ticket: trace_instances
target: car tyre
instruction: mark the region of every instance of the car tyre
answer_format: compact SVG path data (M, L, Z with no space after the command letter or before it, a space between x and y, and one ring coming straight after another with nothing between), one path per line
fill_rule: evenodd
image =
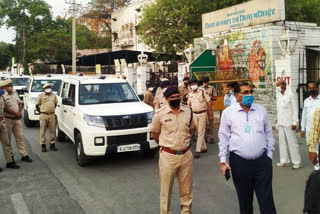
M26 126L27 127L33 127L34 126L34 122L30 120L29 119L28 111L26 110L24 110L24 123Z
M58 123L58 121L56 118L56 138L58 142L63 142L64 140L65 142L66 136L64 132L60 130Z
M85 154L83 149L83 145L82 140L81 133L78 133L76 136L76 141L75 139L76 145L76 158L79 166L83 167L87 165L89 162L88 158Z
M160 148L154 148L156 149L144 150L143 152L146 157L148 157L152 158L158 153L159 149Z

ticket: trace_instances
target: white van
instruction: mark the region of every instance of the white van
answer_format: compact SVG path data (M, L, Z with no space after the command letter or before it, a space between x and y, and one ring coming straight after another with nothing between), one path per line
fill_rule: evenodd
M151 137L151 123L154 109L142 102L129 84L124 80L115 78L81 77L76 76L64 79L58 92L58 104L56 110L57 123L56 128L57 141L63 141L66 135L76 146L76 158L79 165L82 166L87 165L89 157L100 156L104 156L111 153L117 153L135 151L141 151L151 156L155 155L158 150L158 145Z
M52 89L53 93L56 93L60 87L63 75L41 75L37 76L31 76L27 84L26 89L24 89L25 93L24 100L24 122L27 127L31 127L34 126L35 122L39 121L40 115L41 114L37 111L35 106L37 101L38 96L42 93L43 93L43 85L47 83L51 83L52 85Z

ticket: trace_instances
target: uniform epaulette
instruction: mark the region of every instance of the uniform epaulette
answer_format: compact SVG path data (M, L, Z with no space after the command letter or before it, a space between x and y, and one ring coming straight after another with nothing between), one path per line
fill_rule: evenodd
M157 113L163 110L163 108L164 110L166 106L165 105L160 108L155 110L155 113Z

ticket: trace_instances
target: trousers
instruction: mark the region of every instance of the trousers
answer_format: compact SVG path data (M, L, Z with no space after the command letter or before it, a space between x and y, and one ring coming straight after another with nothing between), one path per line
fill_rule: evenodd
M204 113L198 114L193 113L193 117L195 128L196 130L198 135L197 140L196 148L196 152L201 152L202 150L206 150L207 148L205 140L205 135L207 123L207 114L205 111Z
M27 153L25 147L23 135L23 126L21 122L21 120L16 120L6 119L6 124L8 132L9 141L10 143L12 138L12 134L14 135L17 147L18 150L21 156L23 157L27 156Z
M290 153L291 160L293 164L299 164L301 163L301 159L299 151L299 145L296 137L296 133L295 130L292 130L291 127L280 126L278 127L279 135L279 142L280 158L280 162L283 163L290 163L289 154Z
M50 135L50 144L54 144L55 142L55 114L48 115L46 114L41 114L40 117L40 144L45 144L46 142L45 133L47 125L49 127Z
M9 140L8 131L6 125L5 120L0 120L0 139L3 151L4 157L7 163L13 162L12 161L12 149L11 144Z

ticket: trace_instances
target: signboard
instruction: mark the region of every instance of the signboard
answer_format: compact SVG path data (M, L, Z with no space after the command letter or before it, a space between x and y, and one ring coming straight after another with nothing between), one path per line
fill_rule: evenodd
M116 74L117 73L119 73L119 75L121 71L121 67L119 59L115 59L114 61Z
M127 64L125 59L120 59L121 64L122 72L126 69L127 69Z
M219 32L232 30L232 29L251 26L283 20L285 20L285 7L284 0L253 0L248 2L240 4L230 7L216 11L208 13L202 15L202 31L203 35L207 35Z
M101 74L101 65L100 64L96 64L96 74Z

